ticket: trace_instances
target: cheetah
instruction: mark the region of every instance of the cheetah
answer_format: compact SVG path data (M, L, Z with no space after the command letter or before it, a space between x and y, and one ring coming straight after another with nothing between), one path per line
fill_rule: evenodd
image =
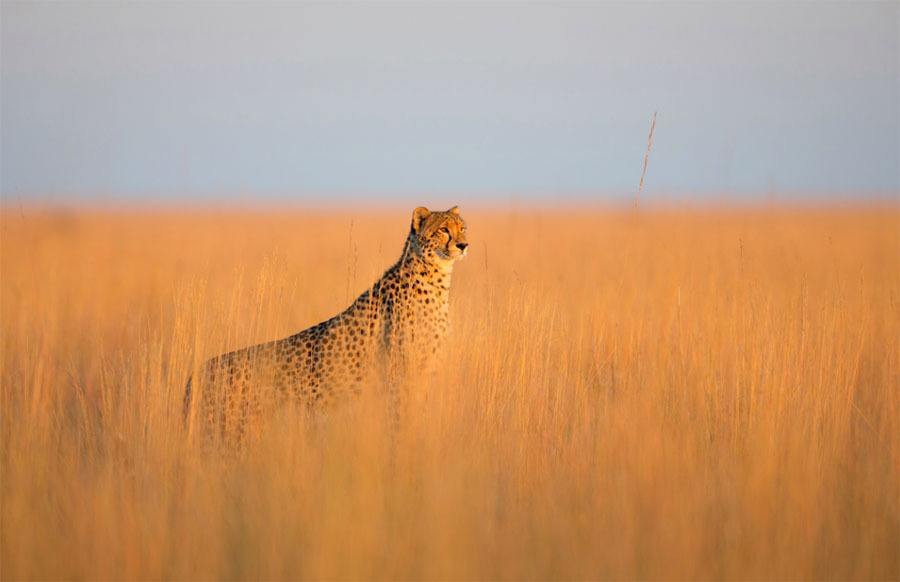
M189 435L199 432L207 438L220 438L237 445L244 439L247 426L259 420L269 404L276 409L288 402L304 404L308 408L319 408L360 393L368 386L385 385L392 399L396 400L402 385L430 371L447 337L449 324L449 292L454 264L467 255L466 223L455 206L446 211L430 211L424 207L415 208L400 259L340 314L288 337L223 354L206 361L195 378L188 379L183 400L185 422Z

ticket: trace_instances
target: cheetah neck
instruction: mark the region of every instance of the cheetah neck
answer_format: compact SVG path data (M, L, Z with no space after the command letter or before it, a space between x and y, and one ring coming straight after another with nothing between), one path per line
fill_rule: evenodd
M404 250L399 261L395 266L400 279L411 279L433 287L442 294L448 294L452 277L453 263L449 262L433 263L426 261L412 250L412 242L407 240Z
M428 262L406 246L399 260L393 265L339 317L347 321L361 316L369 321L372 337L379 338L390 357L414 356L420 360L437 352L449 330L449 306L450 270Z

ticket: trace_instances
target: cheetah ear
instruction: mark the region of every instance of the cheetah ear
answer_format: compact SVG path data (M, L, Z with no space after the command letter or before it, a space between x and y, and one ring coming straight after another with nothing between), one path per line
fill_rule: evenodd
M423 207L419 207L414 210L412 217L411 230L417 233L419 232L423 222L430 214L430 212L427 208Z
M453 214L458 216L460 213L458 206L454 206L447 211L452 214Z

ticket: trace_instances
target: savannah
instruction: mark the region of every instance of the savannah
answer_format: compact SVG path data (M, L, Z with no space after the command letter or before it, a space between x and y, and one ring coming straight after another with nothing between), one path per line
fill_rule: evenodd
M315 421L303 416L279 415L240 451L200 450L187 436L181 413L185 382L210 356L294 333L340 312L399 258L412 208L264 209L152 208L105 210L5 206L1 211L0 321L0 569L3 579L894 579L900 578L900 212L895 204L847 205L642 208L638 211L609 208L461 207L468 224L469 254L455 267L450 307L451 331L436 374L418 379L403 421L395 430L379 412L378 396L367 392Z

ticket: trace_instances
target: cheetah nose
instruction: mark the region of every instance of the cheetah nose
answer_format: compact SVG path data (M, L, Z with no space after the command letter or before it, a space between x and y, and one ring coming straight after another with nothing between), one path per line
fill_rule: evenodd
M460 242L456 244L456 247L461 251L465 251L468 245L468 243Z

